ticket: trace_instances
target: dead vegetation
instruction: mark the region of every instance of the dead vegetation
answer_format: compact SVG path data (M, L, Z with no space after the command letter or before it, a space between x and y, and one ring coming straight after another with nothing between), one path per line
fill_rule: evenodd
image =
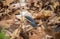
M27 0L25 1L26 3L27 4L23 3L23 1L22 0L2 0L0 2L0 31L2 27L3 26L7 27L5 29L5 34L11 38L9 39L60 39L60 1L58 0ZM20 3L22 1L21 5Z

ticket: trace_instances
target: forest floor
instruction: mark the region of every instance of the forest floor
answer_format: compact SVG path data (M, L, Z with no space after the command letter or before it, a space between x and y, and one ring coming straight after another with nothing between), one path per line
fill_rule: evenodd
M14 0L2 0L4 1L0 1L0 33L3 27L4 28L3 26L5 26L4 33L5 33L7 37L8 35L10 39L60 39L60 1L58 0L53 0L55 1L49 0L44 0L46 1L42 0L33 0L27 1L27 5L23 7L20 6L19 0L18 1ZM0 38L1 39L2 36L2 33ZM4 35L3 38L2 39L4 39Z

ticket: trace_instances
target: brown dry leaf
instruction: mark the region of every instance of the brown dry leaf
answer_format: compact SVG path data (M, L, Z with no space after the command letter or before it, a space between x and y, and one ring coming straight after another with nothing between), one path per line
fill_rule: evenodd
M33 28L32 33L33 33L31 36L29 36L29 39L43 39L44 35L45 35L44 30L43 31L41 27L36 29L35 31ZM40 30L39 30L40 29Z
M5 25L7 29L9 27L11 27L9 26L13 23L13 19L8 19L10 20L6 20L0 21L0 25L2 26Z
M6 4L8 5L14 1L16 0L6 0Z
M52 11L48 10L46 10L44 14L45 17L51 16Z
M34 17L37 18L44 18L44 16L42 12L40 12Z
M59 2L54 2L54 3L53 7L56 8L59 4Z
M45 11L40 12L34 17L37 18L41 18L50 17L53 12L49 10L45 10Z

